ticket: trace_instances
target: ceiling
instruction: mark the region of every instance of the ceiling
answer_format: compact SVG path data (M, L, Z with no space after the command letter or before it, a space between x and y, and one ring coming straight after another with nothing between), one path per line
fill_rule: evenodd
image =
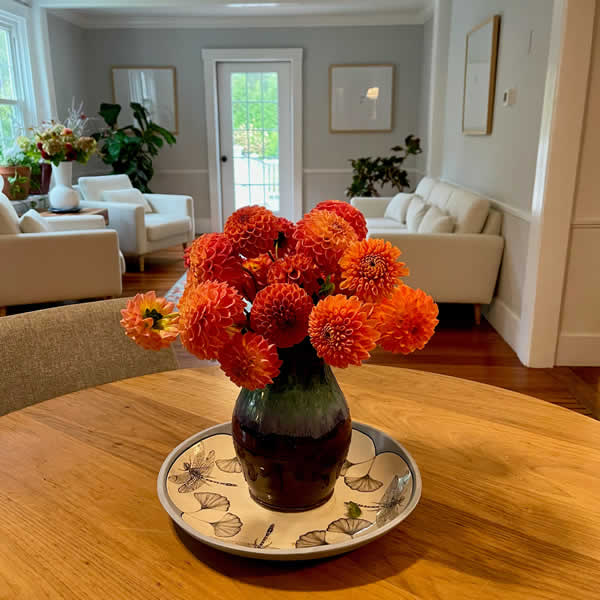
M432 15L432 0L169 0L104 0L42 0L40 4L59 16L81 26L94 28L109 27L168 27L235 26L276 27L289 26L421 24Z

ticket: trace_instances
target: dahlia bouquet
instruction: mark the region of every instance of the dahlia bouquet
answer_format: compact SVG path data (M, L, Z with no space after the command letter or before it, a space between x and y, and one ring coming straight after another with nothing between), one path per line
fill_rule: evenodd
M382 239L366 239L367 229L362 213L344 201L327 200L319 204L296 224L277 216L262 206L250 206L239 209L227 219L223 233L202 234L185 252L185 261L189 269L186 286L175 313L174 305L152 292L137 295L122 312L122 324L127 335L144 348L158 350L169 345L179 336L184 347L199 359L217 359L222 369L234 383L249 390L263 389L278 376L281 365L280 350L293 347L308 338L319 357L329 365L342 368L363 363L377 345L388 351L407 354L424 347L433 334L437 323L438 307L429 295L402 282L409 271L399 259L400 250Z

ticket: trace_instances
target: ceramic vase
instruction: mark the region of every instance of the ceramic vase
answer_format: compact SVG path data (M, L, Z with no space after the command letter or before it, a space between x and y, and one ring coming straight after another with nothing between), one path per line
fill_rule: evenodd
M332 496L335 483L348 453L352 433L349 407L332 371L317 355L308 339L291 348L278 350L283 363L279 374L272 384L263 389L253 391L242 389L237 399L232 419L233 442L252 498L261 505L273 510L292 512L310 510L325 503Z
M52 174L54 181L54 185L49 193L49 202L51 209L68 212L67 211L79 208L79 195L77 191L72 188L72 167L73 163L70 161L63 161L57 166L52 164Z

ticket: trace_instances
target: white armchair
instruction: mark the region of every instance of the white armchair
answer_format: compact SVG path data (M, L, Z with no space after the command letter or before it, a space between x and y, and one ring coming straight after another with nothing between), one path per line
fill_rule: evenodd
M184 195L140 194L134 189L126 174L91 177L81 177L78 182L83 207L108 208L110 226L118 232L121 250L127 256L139 257L140 272L144 270L144 256L153 252L180 244L184 247L194 239L194 214L192 197Z
M21 233L18 229L18 217L9 201L1 195L0 200L4 214L8 214L15 226L11 231L0 231L0 315L4 314L7 306L24 304L116 296L120 296L122 291L122 257L119 252L118 237L114 230L106 229L103 217L97 215L53 217L45 219L49 231L34 233Z

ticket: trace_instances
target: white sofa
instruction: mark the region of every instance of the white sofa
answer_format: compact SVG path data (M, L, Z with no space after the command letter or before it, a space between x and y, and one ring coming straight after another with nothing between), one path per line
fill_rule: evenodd
M353 198L351 203L366 216L369 237L386 239L402 250L401 260L407 263L411 274L406 280L407 284L425 290L438 302L459 303L469 303L475 305L475 319L479 322L481 305L490 303L493 296L503 251L504 241L501 235L502 214L491 208L489 200L463 189L426 177L421 180L414 194L399 194L391 198Z
M79 191L82 198L81 207L108 208L110 226L118 232L121 250L127 256L138 257L140 270L144 272L144 256L153 252L180 244L184 247L194 240L194 213L192 197L186 195L142 194L134 189L127 175L107 175L109 176L86 177L79 178ZM131 200L126 199L129 193Z
M4 314L7 306L69 300L120 296L122 291L121 279L124 262L120 253L117 232L105 228L104 218L98 215L80 216L58 216L44 219L39 215L44 231L33 233L22 233L19 218L11 203L4 195L0 194L0 316Z

